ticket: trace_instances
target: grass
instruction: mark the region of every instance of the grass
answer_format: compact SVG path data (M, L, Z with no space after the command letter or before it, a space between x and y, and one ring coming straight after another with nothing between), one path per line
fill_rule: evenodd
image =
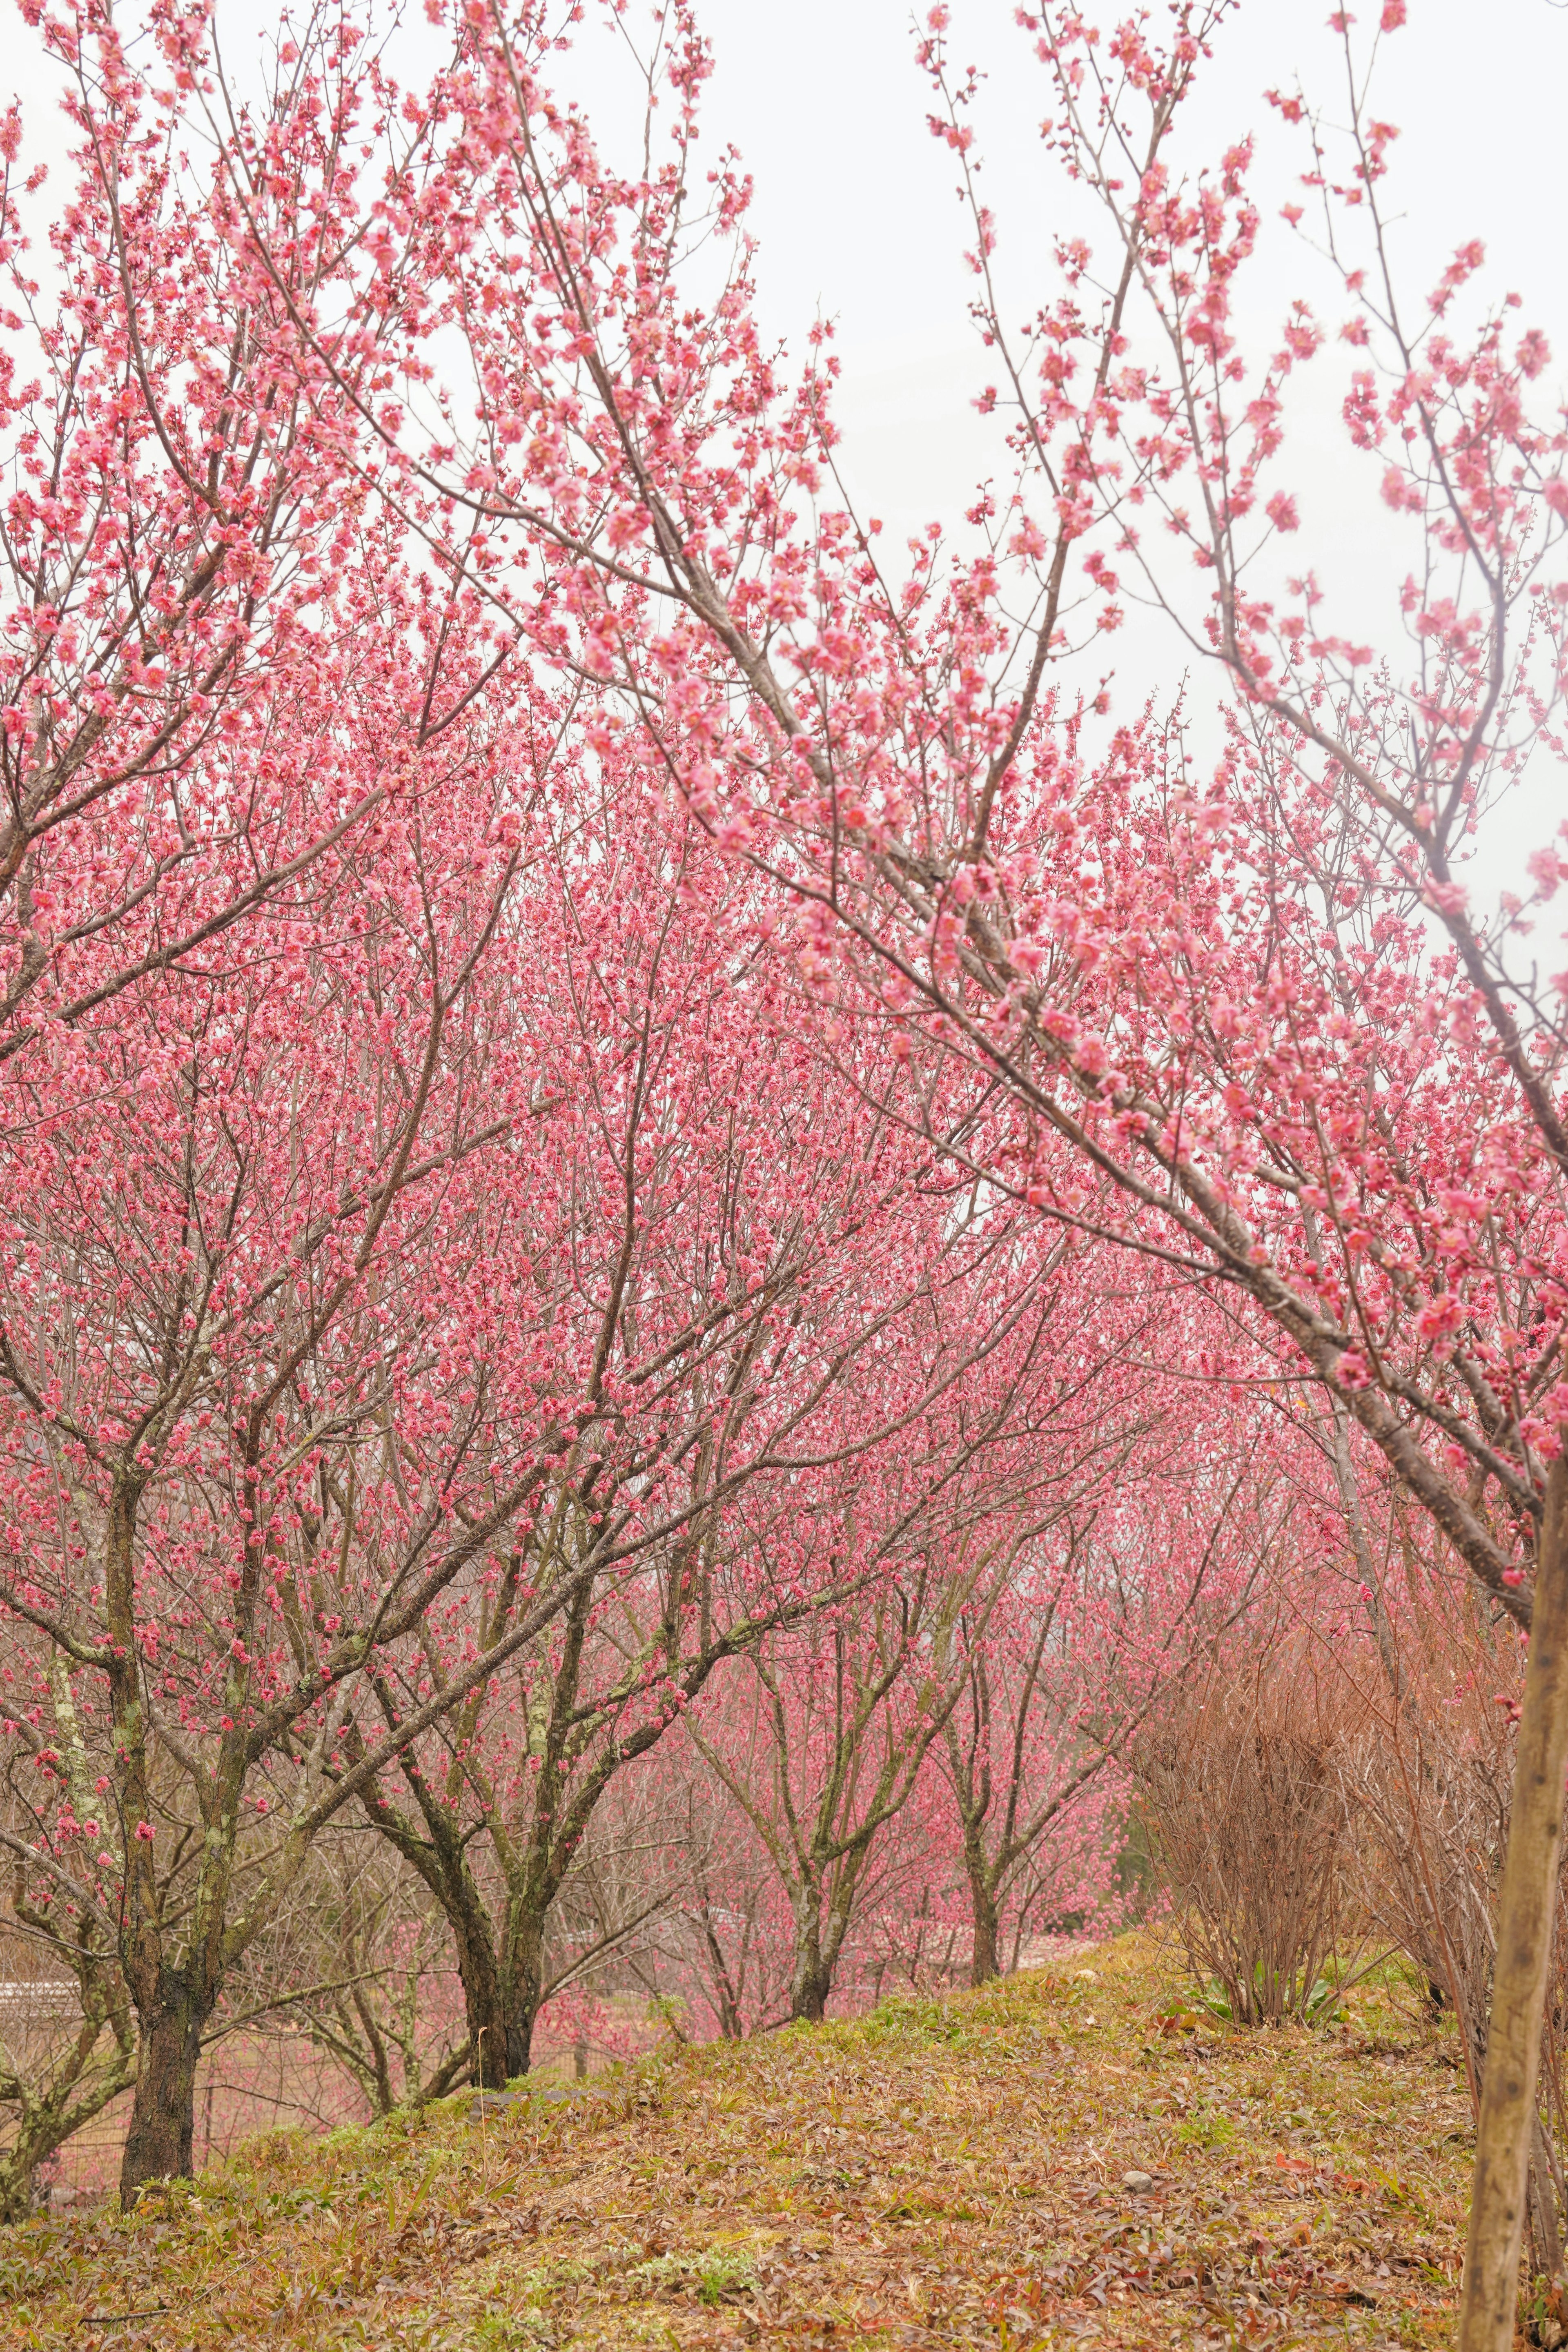
M1468 2111L1451 2042L1391 1977L1351 1995L1348 2019L1321 2031L1239 2032L1192 2008L1177 1966L1145 1938L1127 1937L1067 1967L950 1999L891 2000L867 2018L644 2060L565 2102L526 2099L479 2118L470 2098L321 2138L275 2133L138 2211L41 2220L0 2237L0 2352L362 2351L524 2352L524 2347L1044 2347L1437 2346L1451 2329L1469 2155Z

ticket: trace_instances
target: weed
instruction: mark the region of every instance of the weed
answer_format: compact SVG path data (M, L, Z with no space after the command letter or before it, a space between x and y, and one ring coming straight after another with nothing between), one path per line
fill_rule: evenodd
M668 2254L644 2263L629 2273L631 2282L661 2292L679 2292L691 2294L710 2307L754 2291L758 2281L752 2259L740 2249L712 2248L694 2256Z
M567 2103L524 2099L489 2113L488 2173L469 2097L317 2140L275 2134L132 2215L44 2216L0 2234L0 2352L37 2352L84 2341L79 2319L159 2307L157 2352L625 2352L718 2344L754 2295L770 2342L898 2352L916 2315L945 2341L1035 2352L1079 2337L1087 2318L1121 2352L1164 2352L1173 2342L1258 2342L1258 2307L1289 2308L1303 2341L1436 2347L1450 2331L1469 2147L1468 2112L1444 2024L1421 2025L1396 1969L1377 1970L1357 1988L1355 2036L1287 2026L1248 2032L1198 2003L1152 1942L1133 1937L1077 1958L1072 1967L969 1993L889 1999L869 2016L628 2066Z

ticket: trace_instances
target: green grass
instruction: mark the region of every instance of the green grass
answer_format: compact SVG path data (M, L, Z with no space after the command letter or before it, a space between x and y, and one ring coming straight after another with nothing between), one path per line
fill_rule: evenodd
M1449 2332L1469 2155L1468 2115L1451 2043L1391 1970L1349 1995L1346 2019L1322 2029L1244 2033L1197 2010L1176 1964L1145 1939L1127 1938L1071 1967L944 1999L889 2000L870 2017L655 2058L564 2103L527 2102L480 2121L469 2098L325 2139L271 2134L202 2179L157 2195L138 2212L40 2221L0 2237L0 2352L248 2352L252 2345L289 2352L514 2352L514 2347L922 2347L1436 2346ZM1130 2169L1155 2176L1148 2196L1122 2187Z

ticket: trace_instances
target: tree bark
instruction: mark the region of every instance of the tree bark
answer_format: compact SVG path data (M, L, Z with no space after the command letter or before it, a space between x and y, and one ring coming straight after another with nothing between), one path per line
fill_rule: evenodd
M819 1891L808 1884L796 1895L795 1951L791 1982L790 2017L796 2021L819 2022L823 2019L831 1985L831 1969L825 1961L822 1946L821 1896Z
M999 1957L999 1910L984 1873L971 1870L971 1888L973 1927L970 1976L971 1986L978 1987L997 1978L1001 1973Z
M452 1886L444 1875L441 1891L452 1897L441 1903L453 1933L459 1980L464 1997L467 2027L473 2057L470 2079L481 2088L500 2089L509 2078L506 2006L488 1920L480 1906L461 1900L466 1888Z
M132 2210L142 2189L154 2181L191 2177L193 2171L195 2083L203 2032L211 2012L187 1986L178 1980L161 1989L161 1998L152 2016L142 2015L137 2082L121 2172L121 2209Z
M504 1949L498 1958L488 1918L476 1913L442 1901L448 1919L458 1930L458 1963L469 2039L475 2054L470 2079L481 2088L497 2089L528 2073L531 2065L531 2037L543 1990L543 1923L514 1897L509 1901L503 1927Z
M37 2203L36 2179L37 2164L28 2147L24 2145L16 2149L7 2149L0 2158L0 2227L9 2228L20 2224L32 2217Z
M703 1930L717 1996L719 2026L721 2039L732 2041L742 2040L744 2032L741 2006L723 1951L711 1923L704 1896Z
M506 2051L509 2079L528 2074L531 2062L531 2037L544 1992L544 1929L548 1903L542 1911L533 1901L514 1896L508 1906L506 1963L504 1972Z
M1558 1892L1565 1776L1568 1772L1568 1462L1553 1463L1546 1488L1523 1707L1521 1717L1509 1843L1501 1893L1496 1964L1479 2117L1458 2337L1459 2352L1510 2352L1514 2338L1521 2247L1536 2117L1536 2084L1543 2008Z
M427 1785L417 1758L404 1759L404 1774L424 1818L425 1832L391 1803L374 1783L361 1799L367 1819L420 1875L443 1913L452 1936L454 1955L463 1997L470 2057L470 2081L482 2089L499 2089L527 2066L513 2064L509 1972L498 1950L498 1936L486 1900L469 1865L466 1846L454 1817Z
M829 1974L815 1948L797 1953L792 1981L790 2016L794 2021L816 2023L823 2020L831 1986Z

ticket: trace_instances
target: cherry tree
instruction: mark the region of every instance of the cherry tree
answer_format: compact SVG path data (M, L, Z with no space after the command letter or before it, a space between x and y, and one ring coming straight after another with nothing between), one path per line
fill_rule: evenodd
M1102 315L1086 310L1077 290L1088 257L1063 255L1068 289L1017 360L1019 470L1006 511L984 516L994 550L940 578L929 547L901 589L884 577L861 524L824 503L833 438L823 373L783 388L756 341L743 247L704 338L689 334L682 306L683 165L706 58L683 16L668 68L678 104L669 157L644 182L620 182L598 162L584 125L543 92L543 27L530 14L470 27L444 99L487 116L482 154L454 138L445 165L494 202L485 239L446 262L448 303L464 310L484 448L459 480L434 439L388 456L484 526L473 578L501 605L514 567L552 567L552 643L624 703L701 822L789 887L802 970L880 1029L896 1061L918 1022L967 1064L989 1122L967 1134L968 1156L1067 1222L1103 1219L1074 1166L1108 1179L1121 1197L1118 1233L1190 1262L1240 1295L1383 1448L1476 1573L1522 1622L1530 1601L1510 1548L1464 1499L1471 1463L1518 1498L1526 1468L1427 1372L1448 1295L1434 1234L1431 1270L1396 1292L1413 1361L1383 1378L1329 1300L1351 1277L1311 1240L1331 1125L1372 1083L1395 1093L1389 1130L1421 1142L1405 1214L1451 1224L1459 1171L1425 1160L1439 1133L1493 1139L1510 1075L1454 1040L1440 996L1457 975L1427 970L1407 876L1392 868L1393 899L1341 878L1335 823L1273 848L1274 753L1237 735L1209 783L1194 779L1179 717L1133 713L1097 749L1090 705L1041 698L1051 662L1072 649L1059 593L1071 571L1093 619L1115 615L1102 542L1188 462L1189 434L1138 438L1138 418L1170 406L1147 369L1121 368L1133 304L1166 248L1140 214ZM1136 47L1116 71L1151 121L1140 168L1152 188L1215 12L1178 7L1168 55ZM1021 566L1039 602L1022 634L1003 617L1004 583ZM1232 1108L1237 1057L1275 1086L1269 1108ZM1409 1412L1466 1453L1459 1477L1406 1425ZM1307 1086L1316 1129L1307 1174L1292 1129ZM742 187L717 173L716 225L734 230ZM567 202L588 207L595 229L580 255L562 223ZM1030 1164L1049 1135L1072 1147L1055 1172ZM417 220L408 228L408 275L430 260ZM420 198L433 218L453 204L449 179ZM635 255L638 332L621 340ZM946 130L967 162L961 88ZM1000 313L981 304L986 333L1008 359ZM936 36L923 52L941 91L947 69ZM1224 249L1208 317L1239 257ZM1135 448L1110 478L1100 444Z
M318 1832L448 1697L350 1767L342 1757L349 1691L419 1628L435 1595L482 1572L493 1544L540 1493L586 1401L548 1392L548 1349L493 1298L483 1270L510 1190L526 1181L528 1131L544 1112L503 1024L502 914L518 876L521 819L498 808L492 746L470 727L425 754L431 788L383 813L361 865L344 850L313 864L311 892L258 915L250 954L171 989L161 974L126 990L15 1065L9 1140L0 1317L8 1735L32 1764L32 1837L3 1830L37 1918L51 1914L63 1958L83 1935L121 1961L139 2021L140 2054L123 2185L189 2168L194 2066L228 1972L276 1915ZM359 731L395 752L399 728L416 743L429 674L417 658L422 589L410 589L403 662L370 665L357 707L330 680L314 709L295 695L288 742L301 764L351 756ZM511 1382L507 1444L473 1449L480 1400ZM536 1593L522 1639L561 1598Z
M479 624L435 578L401 587L396 538L368 510L344 408L323 380L307 389L293 304L303 296L322 318L355 267L357 210L346 145L364 95L356 37L320 17L207 168L189 165L184 81L159 19L129 40L104 8L38 16L64 79L73 150L38 283L25 234L43 174L24 175L18 110L0 125L0 259L8 287L0 415L9 483L2 539L8 593L0 631L0 955L7 1133L6 1477L13 1501L5 1596L22 1605L6 1665L21 1745L110 1856L102 1866L60 1842L60 1815L27 1775L7 1820L19 1918L79 1984L82 2032L41 2098L18 2081L17 2179L137 2072L139 2106L162 2098L161 2019L188 1990L166 1967L149 1837L161 1802L132 1660L191 1600L184 1567L165 1613L136 1557L149 1478L164 1495L153 1512L197 1556L223 1441L277 1464L258 1400L277 1377L281 1401L343 1302L311 1318L358 1245L370 1253L411 1171L396 1157L359 1163L385 1187L376 1202L330 1183L291 1240L284 1192L272 1191L274 1274L303 1315L250 1384L256 1426L190 1445L194 1420L208 1429L242 1329L268 1318L267 1283L247 1298L241 1225L267 1185L227 1116L281 1124L307 1101L261 1059L358 983L346 967L305 969L346 913L355 865L408 839L421 763L492 661L466 662ZM282 1719L250 1750L251 1724L201 1788L219 1857L185 1960L216 1932L206 1900L232 1862L238 1793ZM370 674L413 688L399 722L346 720ZM51 1459L73 1541L34 1535ZM113 1769L78 1682L112 1684ZM248 205L271 229L266 266L233 235ZM406 1145L418 1139L433 1067L405 1098ZM247 1660L256 1589L225 1631ZM411 666L402 633L424 629L431 658ZM247 955L275 972L270 988L236 976ZM233 1180L226 1209L215 1197L215 1151ZM459 956L433 989L463 991ZM133 2053L132 1986L144 2036Z
M923 1417L969 1392L1028 1328L1037 1347L1044 1267L1014 1250L1010 1212L991 1230L961 1213L926 1144L836 1067L773 944L752 877L729 876L699 826L672 845L668 812L637 806L629 791L605 808L592 856L582 824L529 919L530 944L551 975L518 1018L532 1034L542 1085L580 1108L574 1132L553 1120L527 1225L500 1240L491 1268L505 1287L542 1286L602 1387L606 1412L561 1465L479 1622L443 1594L407 1666L375 1682L380 1720L395 1727L471 1643L490 1650L531 1592L565 1579L571 1590L558 1620L401 1761L407 1807L382 1783L363 1792L366 1813L421 1874L452 1920L477 2074L498 2084L527 2070L540 2008L644 1924L658 1893L552 1958L552 1922L613 1780L650 1754L723 1664L831 1606L857 1620L887 1561L856 1529L893 1461L916 1464L898 1526L954 1474L948 1454L910 1445ZM546 1182L560 1206L542 1217Z
M5 277L0 432L9 485L0 535L6 595L0 632L0 1057L8 1062L143 978L196 967L256 911L300 887L313 863L360 835L398 784L395 769L324 760L277 790L288 696L342 662L346 637L374 615L385 556L353 455L353 411L310 361L297 313L329 320L362 269L353 146L368 106L363 31L319 13L256 97L193 157L187 79L166 11L132 28L104 6L25 10L60 70L72 146L59 197L24 165L21 110L13 104L0 127L0 266ZM26 224L49 201L49 250L32 273ZM437 690L425 716L427 734L450 715ZM236 230L264 224L267 254Z
M793 1936L787 1899L764 1850L718 1780L684 1747L670 1743L659 1758L661 1790L669 1817L680 1823L684 1851L682 1882L639 1962L639 1974L663 2014L679 2032L678 2013L694 2021L697 2032L736 2041L786 2015Z
M1115 1459L1078 1507L1026 1548L999 1604L984 1627L965 1612L959 1622L964 1688L944 1727L942 1767L958 1820L972 1922L971 1981L980 1984L1001 1971L1003 1915L1013 1913L1015 1946L1041 1892L1040 1848L1059 1841L1076 1810L1118 1779L1141 1727L1198 1659L1211 1654L1253 1601L1264 1560L1278 1554L1294 1498L1276 1496L1262 1433L1231 1405L1222 1414L1208 1397L1178 1432L1162 1412L1127 1421Z
M800 1627L768 1633L731 1672L712 1710L692 1709L687 1734L748 1824L786 1893L795 1926L790 2014L822 2017L879 1841L912 1801L937 1794L928 1763L971 1683L973 1656L991 1648L993 1625L1012 1610L1034 1549L1113 1482L1140 1405L1137 1384L1118 1380L1125 1328L1082 1325L1077 1350L1063 1345L1079 1282L1093 1281L1091 1270L1057 1254L1029 1323L1010 1349L997 1349L954 1397L951 1414L926 1413L921 1455L863 1468L851 1496L833 1493L817 1504L819 1545L843 1527L882 1573L848 1608L824 1608Z
M1425 297L1400 284L1384 200L1394 128L1371 111L1369 56L1342 16L1349 127L1332 134L1300 91L1268 94L1283 119L1308 127L1302 189L1348 316L1339 332L1358 357L1342 400L1346 435L1405 534L1411 568L1392 579L1382 652L1333 614L1310 568L1280 580L1269 541L1300 527L1288 477L1289 379L1324 341L1317 318L1298 299L1275 353L1249 359L1234 327L1237 284L1258 236L1245 142L1215 172L1175 184L1158 164L1129 185L1140 114L1160 116L1181 42L1162 57L1133 37L1105 49L1078 19L1047 9L1036 26L1058 108L1053 134L1069 171L1101 201L1110 245L1136 272L1150 363L1121 415L1083 418L1081 485L1117 532L1117 559L1236 688L1230 754L1194 814L1216 840L1179 869L1184 905L1220 877L1248 874L1250 907L1229 904L1224 955L1294 931L1292 988L1261 1024L1212 965L1196 988L1167 961L1151 993L1153 1034L1194 1038L1184 1147L1168 1164L1200 1214L1205 1244L1245 1243L1264 1277L1253 1291L1319 1372L1340 1437L1353 1413L1474 1573L1534 1629L1499 1935L1460 2336L1466 2346L1509 2342L1535 2114L1536 2051L1555 1907L1568 1706L1563 1675L1568 1564L1560 1549L1564 1143L1555 1090L1564 1042L1559 986L1542 982L1527 940L1559 877L1550 846L1531 860L1533 904L1505 895L1494 919L1477 913L1462 871L1468 845L1533 759L1562 755L1552 720L1563 683L1563 412L1536 389L1550 357L1542 336L1512 318L1519 298L1486 296L1479 244L1466 242ZM988 309L1026 426L1041 438L1030 373ZM1314 1010L1340 1043L1320 1061L1310 1031ZM1352 1121L1344 1082L1353 1072L1372 1109ZM1201 44L1215 20L1181 15L1176 30ZM1391 997L1383 982L1394 956L1410 976ZM1382 32L1400 31L1405 11L1384 9ZM1532 1567L1534 1609L1519 1605Z
M714 1405L756 1418L746 1381L811 1255L766 1238L734 1297L692 1295L689 1263L657 1302L628 1288L640 1178L632 1151L525 1150L527 1129L554 1113L514 1008L563 978L527 958L542 908L513 906L525 808L563 746L577 795L647 747L613 709L575 727L577 606L549 578L498 629L481 534L448 546L437 488L395 460L376 478L353 437L387 431L373 320L388 275L410 323L411 280L356 260L354 175L339 165L368 89L396 186L430 150L445 98L405 142L353 26L314 19L302 55L283 48L263 120L226 100L200 26L154 15L151 51L173 87L145 85L103 13L47 20L75 83L87 254L57 320L31 313L55 402L24 387L16 424L27 490L12 519L31 590L59 581L26 625L12 719L18 921L11 1160L29 1174L9 1220L5 1330L14 1739L36 1775L26 1833L8 1832L36 1916L123 1955L141 2037L124 2189L189 2164L195 2061L230 1974L286 1900L314 1835L566 1607L585 1624L595 1576L654 1549L650 1517L684 1579L681 1542L716 1513ZM928 1278L914 1236L942 1223L945 1194L911 1223L907 1189L930 1155L919 1128L881 1114L905 1156L872 1179L885 1222L900 1200L908 1262L847 1338L803 1312L800 1381L769 1442L815 1411L856 1349L891 1349L889 1318ZM606 1293L576 1278L585 1205L606 1177L626 1193ZM638 886L612 842L600 874L555 866L547 915ZM984 1310L931 1375L950 1387L1019 1309ZM548 1235L509 1222L521 1168L555 1179ZM689 1249L725 1247L721 1153ZM113 415L104 523L81 476L105 455L79 422ZM217 139L205 180L185 174L175 142L195 121ZM716 1104L751 1043L739 1029L704 1076ZM598 1515L605 1446L640 1411ZM49 928L55 892L92 912L68 938ZM499 667L520 638L553 683ZM588 1319L563 1344L557 1321L574 1285ZM819 1471L864 1438L838 1434L805 1458ZM796 1181L827 1145L802 1125ZM689 1685L740 1633L680 1664ZM692 1173L677 1149L664 1180L674 1201ZM437 562L408 571L409 534L424 533ZM452 170L426 174L436 211L451 198ZM640 1666L609 1712L644 1696Z
M221 175L225 254L262 289L301 419L331 419L368 522L476 601L466 674L480 700L498 648L522 648L593 735L577 786L591 800L604 762L636 764L779 900L773 950L789 953L849 1080L951 1170L1050 1232L1107 1239L1206 1285L1227 1328L1205 1361L1214 1379L1315 1389L1336 1432L1373 1446L1496 1605L1535 1633L1522 1746L1500 1976L1467 2288L1467 2343L1507 2340L1568 1725L1557 1633L1563 1286L1559 999L1522 961L1526 908L1474 915L1458 863L1488 803L1553 742L1561 669L1562 417L1541 393L1544 343L1484 300L1471 247L1415 309L1394 283L1379 204L1389 152L1346 21L1350 126L1344 163L1299 94L1279 107L1307 130L1307 179L1350 310L1346 436L1415 548L1382 658L1325 611L1310 566L1276 585L1269 570L1301 514L1289 471L1289 382L1323 341L1304 305L1289 308L1277 351L1254 362L1237 340L1236 291L1258 245L1245 138L1205 172L1184 158L1184 104L1225 12L1194 0L1101 33L1054 6L1023 12L1047 105L1047 150L1100 212L1101 236L1064 244L1023 335L1011 330L976 160L973 79L951 67L942 10L921 36L937 125L972 199L977 309L1016 463L975 504L976 553L920 542L899 577L833 475L832 360L819 346L793 382L757 331L739 167L694 154L707 53L684 6L661 18L647 152L620 173L549 82L555 19L528 0L454 14L449 60L406 100L378 76L365 253L321 300L294 268L298 241L245 127ZM1184 701L1111 709L1099 653L1134 588L1163 608L1223 681L1218 751L1200 761ZM220 121L227 100L204 25L156 17L177 114ZM307 75L312 124L349 103Z
M1182 168L1182 108L1225 12L1177 0L1162 32L1138 19L1100 35L1070 11L1025 12L1047 86L1048 150L1104 207L1104 240L1061 246L1057 281L1020 338L1008 332L994 272L998 230L977 192L972 78L949 69L942 10L921 46L944 137L973 196L978 305L1017 460L1013 481L977 502L983 551L941 564L928 541L901 583L883 572L869 530L833 499L829 362L784 384L753 324L739 174L716 168L702 228L730 234L732 269L696 320L687 251L702 43L684 12L668 19L667 140L631 177L605 167L582 119L548 92L546 26L530 8L467 20L437 102L462 115L421 187L389 185L385 212L408 225L405 273L376 290L389 332L422 333L433 280L469 344L476 426L400 424L384 462L447 500L449 542L479 524L475 580L510 614L531 565L557 582L556 648L611 692L721 843L794 891L802 968L896 1046L917 1025L971 1071L975 1108L963 1154L1047 1213L1178 1259L1234 1301L1286 1381L1305 1373L1364 1432L1499 1605L1527 1624L1561 1403L1556 999L1509 956L1521 909L1493 929L1471 915L1453 862L1486 803L1550 738L1560 675L1561 418L1534 394L1546 351L1500 306L1455 325L1473 247L1414 312L1394 285L1377 203L1389 148L1352 51L1346 163L1315 133L1307 176L1352 303L1348 442L1379 457L1373 496L1407 518L1418 549L1383 664L1326 614L1308 567L1281 598L1254 585L1262 551L1300 520L1283 464L1286 380L1322 340L1303 305L1289 310L1278 355L1250 363L1230 321L1257 235L1245 138L1208 173ZM1497 2100L1484 2116L1466 2340L1502 2341L1521 2205L1529 2092L1567 1719L1547 1633L1521 1735L1541 1804L1515 1809L1521 1976L1499 1979ZM1101 681L1064 693L1056 666L1121 619L1128 578L1142 580L1232 679L1227 741L1204 777L1177 708L1108 713ZM486 230L456 257L433 241L458 184ZM1165 547L1197 560L1198 601L1163 583ZM1061 1175L1051 1138L1098 1181Z

